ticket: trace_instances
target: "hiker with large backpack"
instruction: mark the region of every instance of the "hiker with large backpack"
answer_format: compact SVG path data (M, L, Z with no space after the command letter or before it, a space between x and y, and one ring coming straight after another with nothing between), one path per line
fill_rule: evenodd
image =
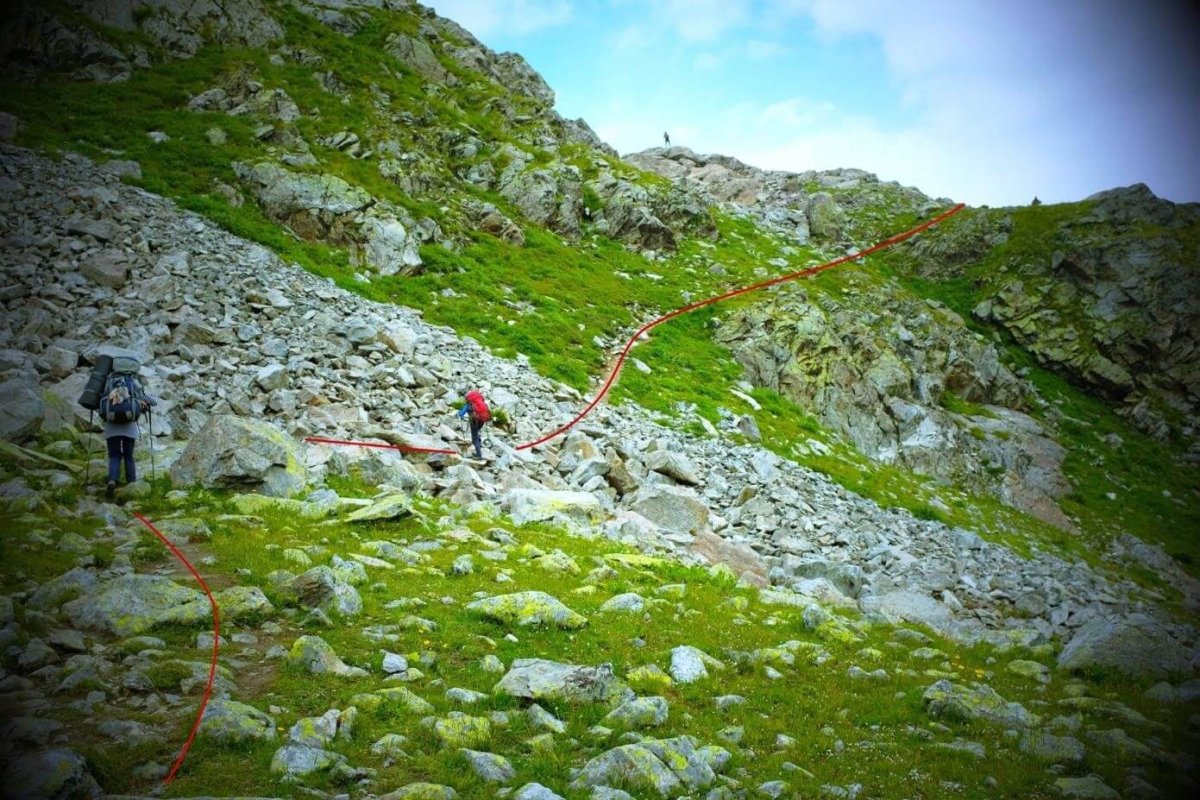
M470 435L476 459L483 460L480 432L483 427L491 418L490 410L481 392L477 390L465 391L464 398L465 402L462 408L458 413L459 418L467 417L470 424Z
M102 356L92 374L89 384L79 402L86 408L97 411L105 424L103 434L107 444L108 464L106 495L111 500L114 496L123 463L126 485L135 482L137 478L134 450L140 431L138 420L142 414L158 403L158 398L145 392L137 376L141 364L135 358L127 356ZM96 390L103 378L102 389Z

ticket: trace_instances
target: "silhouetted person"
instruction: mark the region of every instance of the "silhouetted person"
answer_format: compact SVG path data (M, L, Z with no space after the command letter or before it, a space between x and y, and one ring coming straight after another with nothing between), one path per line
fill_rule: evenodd
M669 135L667 132L664 132L663 135L665 146L669 147L671 143Z

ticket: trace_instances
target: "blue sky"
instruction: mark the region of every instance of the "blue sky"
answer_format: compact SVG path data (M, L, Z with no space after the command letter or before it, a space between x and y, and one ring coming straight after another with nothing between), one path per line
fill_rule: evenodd
M1200 201L1200 16L1189 3L1112 0L960 0L956 2L860 0L426 0L440 15L456 20L494 50L520 52L556 91L558 112L585 120L622 154L662 144L662 133L700 153L723 153L764 168L790 170L859 167L934 195L977 204L1003 205L1076 200L1103 189L1144 181L1159 195L1177 201Z

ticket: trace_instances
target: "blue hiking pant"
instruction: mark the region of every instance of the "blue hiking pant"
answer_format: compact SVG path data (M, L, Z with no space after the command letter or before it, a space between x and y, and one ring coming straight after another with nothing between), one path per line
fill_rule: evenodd
M107 438L108 462L108 481L118 482L120 474L120 468L123 460L125 471L126 483L133 483L136 479L136 467L134 459L134 450L136 439L125 436L115 436Z
M470 432L472 444L474 449L476 458L482 459L481 444L481 440L480 431L485 423L476 421L475 419L470 419Z

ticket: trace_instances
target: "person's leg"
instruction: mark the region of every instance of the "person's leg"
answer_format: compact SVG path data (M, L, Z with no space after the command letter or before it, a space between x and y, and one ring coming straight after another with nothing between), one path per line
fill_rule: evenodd
M111 482L115 482L119 479L122 454L121 437L111 437L106 440L108 459L108 471L107 480Z
M470 420L470 430L472 443L477 460L482 458L480 432L482 424L474 420Z
M134 459L134 447L137 440L131 437L121 437L124 441L122 443L126 481L128 483L132 483L136 481L136 465Z

